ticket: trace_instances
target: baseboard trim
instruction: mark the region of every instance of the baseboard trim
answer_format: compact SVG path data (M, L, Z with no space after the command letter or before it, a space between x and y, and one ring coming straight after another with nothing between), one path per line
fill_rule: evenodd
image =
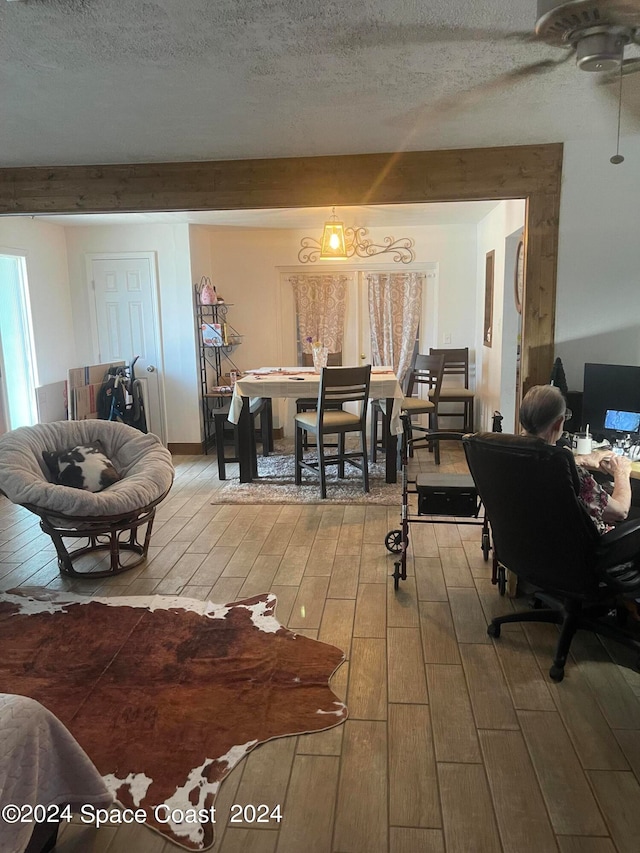
M188 443L180 442L175 443L168 443L167 447L170 453L177 455L201 455L204 453L202 442L192 442Z
M205 455L206 451L204 446L204 442L193 442L189 443L177 442L177 443L168 443L168 450L175 455ZM273 436L274 440L281 440L283 437L283 428L273 428Z

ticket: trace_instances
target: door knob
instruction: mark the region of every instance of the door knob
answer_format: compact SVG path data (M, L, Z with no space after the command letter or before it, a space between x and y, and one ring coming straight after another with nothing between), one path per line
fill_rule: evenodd
M148 365L146 369L148 373L149 372L151 373L154 372L156 370L155 366L151 365Z
M361 353L360 357L362 361L363 360L366 359L366 355L362 353Z

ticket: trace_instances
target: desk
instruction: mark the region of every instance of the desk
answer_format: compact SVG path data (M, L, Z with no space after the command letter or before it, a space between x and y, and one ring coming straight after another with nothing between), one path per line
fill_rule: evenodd
M630 478L633 480L640 480L640 460L636 461L632 461L631 465ZM598 448L593 452L598 452L601 450L606 452L610 452L611 448ZM598 471L598 468L594 469L590 467L587 469L593 472L594 470ZM573 452L574 456L576 455L575 450Z
M632 497L631 498L631 507L636 509L640 508L640 461L633 461L631 464L630 477ZM610 475L605 473L598 469L589 467L588 469L596 479L596 481L602 485L612 485L613 481ZM639 513L635 512L632 517L637 518Z
M240 482L251 482L255 472L252 461L255 457L255 438L250 427L249 406L250 398L313 398L319 395L320 375L311 368L284 368L263 368L249 373L236 381L228 418L230 422L238 425L240 451L239 456ZM390 367L373 367L371 373L370 398L385 400L384 427L387 431L386 482L393 483L397 482L397 436L403 432L400 416L403 394L397 378Z

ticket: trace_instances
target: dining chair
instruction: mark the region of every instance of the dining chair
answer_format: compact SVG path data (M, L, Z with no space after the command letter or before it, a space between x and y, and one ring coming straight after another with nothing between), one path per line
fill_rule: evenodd
M462 427L462 432L473 432L474 426L474 391L469 388L469 348L430 348L429 355L442 355L444 359L444 377L437 407L438 415L450 417L461 418L463 422ZM440 409L442 403L463 403L463 412L445 412ZM447 381L449 377L461 377L463 384L456 384L456 379L451 383ZM433 392L429 395L433 398Z
M316 410L318 402L317 397L312 398L298 398L296 401L296 413ZM327 366L332 367L342 366L342 352L332 352L328 354L327 362ZM311 353L302 353L302 367L313 367L313 357ZM305 450L315 446L308 441L308 433L304 433L303 445ZM340 410L342 405L338 404L332 407Z
M237 424L230 424L228 420L230 405L227 401L223 406L214 408L211 413L213 417L219 480L226 480L226 464L239 462L240 451L239 446L239 433ZM274 451L273 430L272 399L268 398L257 398L250 403L251 426L252 436L256 437L256 416L260 418L258 438L262 446L262 454L264 458ZM233 451L232 455L227 455L225 448L225 438L228 430L232 430L233 444ZM252 462L255 474L257 474L257 460L255 451L254 441L252 437Z
M342 352L329 352L327 359L327 366L331 367L342 366ZM311 367L314 365L313 360L313 355L310 353L302 353L302 366L307 367ZM314 403L318 401L315 398Z
M371 365L360 367L327 367L322 370L316 410L298 413L295 417L295 484L301 485L303 468L319 475L321 498L326 499L326 466L337 464L339 478L345 478L345 463L349 463L362 471L364 491L369 492L369 478L366 442L366 418L369 393ZM317 457L315 462L304 461L303 440L305 431L315 434L317 445ZM345 447L345 435L350 432L360 432L360 450L347 451ZM326 455L324 436L338 434L337 454ZM359 415L341 409L345 403L356 403L359 407Z
M414 430L427 433L438 430L438 408L444 372L444 357L437 355L429 355L417 354L407 387L407 393L402 402L402 414L408 416L408 439L412 439ZM412 415L428 414L428 427L417 425L412 422ZM436 440L433 444L434 460L436 465L440 465L440 442ZM426 391L425 397L420 397L418 393L421 387ZM409 444L409 455L413 455L413 445Z
M443 376L444 360L442 356L436 356L417 354L407 384L406 395L403 399L401 411L401 415L408 415L411 430L415 430L427 432L438 429L437 412L437 407ZM371 421L371 462L377 462L378 436L378 416L382 411L379 400L374 400L372 404ZM411 422L411 416L425 414L429 415L428 428L418 426ZM440 464L439 442L434 442L434 457L436 464ZM421 386L426 392L425 397L418 396ZM409 453L413 456L413 447L409 445ZM384 449L384 432L381 445ZM411 438L411 431L404 437Z

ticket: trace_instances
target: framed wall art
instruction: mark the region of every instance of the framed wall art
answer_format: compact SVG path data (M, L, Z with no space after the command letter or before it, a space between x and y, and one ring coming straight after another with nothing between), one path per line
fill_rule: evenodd
M492 346L493 305L494 282L495 260L495 250L492 250L486 254L485 271L485 292L484 315L483 338L483 344L488 347Z

